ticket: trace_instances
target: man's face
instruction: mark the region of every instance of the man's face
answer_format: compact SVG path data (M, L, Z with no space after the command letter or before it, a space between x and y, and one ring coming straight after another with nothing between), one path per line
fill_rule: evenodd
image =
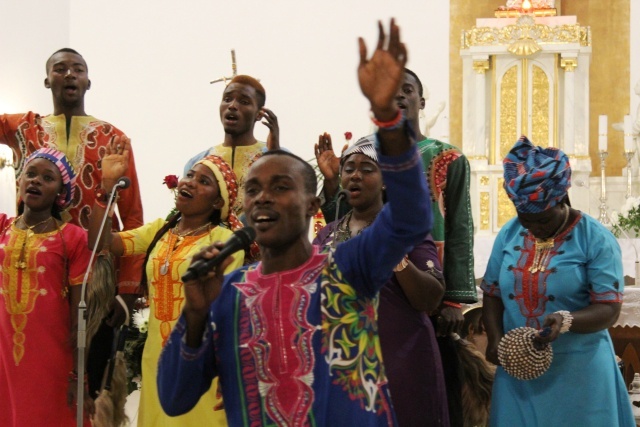
M256 230L256 241L262 246L273 249L284 249L301 239L308 239L309 220L317 211L319 207L318 198L313 194L307 192L304 184L303 167L298 160L285 155L272 155L260 158L252 165L248 173L245 185L244 210L248 224Z
M396 101L399 108L405 110L406 118L416 122L419 120L419 111L424 108L425 104L424 98L420 96L418 83L412 75L405 73L404 77L404 81L396 96Z
M233 135L240 135L249 132L253 132L253 128L256 121L260 119L260 109L258 106L256 90L251 86L236 82L228 85L224 91L220 105L220 117L225 133Z
M58 52L49 59L47 67L47 77L45 80L45 87L51 89L54 100L54 102L62 106L72 107L83 102L85 93L90 87L91 82L88 77L88 70L85 62L83 58L76 54L68 52Z

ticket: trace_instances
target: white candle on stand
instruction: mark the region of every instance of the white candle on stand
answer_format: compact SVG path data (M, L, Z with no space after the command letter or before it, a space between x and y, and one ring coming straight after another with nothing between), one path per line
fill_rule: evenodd
M607 151L607 115L599 115L598 141L598 145L599 151Z
M631 132L632 134L632 123L630 115L624 115L624 150L630 152L628 151L633 151L633 142Z

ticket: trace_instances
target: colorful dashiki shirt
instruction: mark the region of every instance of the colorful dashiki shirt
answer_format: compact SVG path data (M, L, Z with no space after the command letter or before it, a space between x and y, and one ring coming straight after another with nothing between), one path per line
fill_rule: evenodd
M440 353L433 324L426 313L415 310L403 290L394 273L380 292L380 301L378 309L378 326L383 358L394 408L399 426L413 426L418 420L421 427L436 427L449 426L449 417L445 381ZM407 255L414 265L423 271L430 270L433 274L442 278L436 247L430 235ZM336 224L340 222L333 221L321 230L313 243L322 247L331 245L334 240Z
M200 250L216 241L226 241L233 233L224 227L214 227L210 233L198 236L187 236L180 238L171 231L164 234L152 251L146 266L148 282L148 298L150 311L148 334L142 357L142 382L138 418L138 426L160 426L158 427L203 425L212 426L226 426L224 411L213 409L221 403L217 393L217 384L213 385L210 391L203 396L197 406L188 413L179 417L169 417L163 411L159 403L156 382L156 375L159 356L182 310L184 303L183 284L180 279L190 264L190 258ZM154 236L165 223L162 218L136 229L119 233L125 249L124 256L145 254ZM244 251L234 254L234 261L225 271L229 272L243 264Z
M475 283L473 248L473 221L470 200L470 167L467 159L457 147L434 139L426 139L417 143L422 159L428 184L431 192L432 209L434 222L432 232L433 239L436 243L444 274L446 287L444 300L465 303L474 303L477 299Z
M581 213L568 228L554 239L554 246L539 271L529 271L535 256L535 238L514 218L505 225L497 236L481 287L486 297L500 298L504 306L503 323L505 333L513 329L524 326L540 328L548 314L561 310L576 312L592 304L621 303L624 283L620 248L612 233L590 216ZM550 368L540 377L527 381L517 380L498 367L492 392L490 426L614 426L635 427L628 393L616 361L610 336L607 329L583 334L568 332L561 335L552 343L553 359Z
M95 191L100 185L102 177L100 162L107 144L116 136L123 134L120 130L108 123L91 116L73 116L68 133L65 115L43 116L30 112L25 114L0 115L0 143L8 145L13 150L16 161L16 178L20 175L27 157L35 150L45 147L52 147L64 153L72 164L77 175L75 194L68 211L71 223L78 225L87 230L88 220L95 198ZM119 224L116 215L113 221L113 230L138 228L143 224L143 211L133 153L131 153L127 176L132 183L126 190L119 192L118 211L123 224ZM141 275L143 258L139 257L118 262L118 285L120 293L136 293Z
M76 407L67 404L68 377L70 371L76 369L73 362L74 348L71 343L71 309L68 294L68 286L81 286L90 258L86 232L75 225L65 224L58 230L46 233L34 234L13 225L13 218L0 214L0 417L2 426L15 427L29 425L50 426L54 419L59 426L76 426ZM26 268L19 268L22 251Z

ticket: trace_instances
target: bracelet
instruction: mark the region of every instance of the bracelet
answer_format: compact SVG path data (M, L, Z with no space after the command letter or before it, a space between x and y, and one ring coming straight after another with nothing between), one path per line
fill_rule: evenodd
M562 316L562 325L560 329L560 333L563 334L569 331L570 328L572 324L573 318L573 317L570 312L565 310L560 310L562 311L558 311L554 312L554 314L558 314Z
M459 303L457 303L449 301L442 301L442 304L451 307L459 309L463 308L461 307L463 306Z
M372 116L371 120L378 129L389 130L397 129L401 127L404 123L406 118L405 113L403 109L398 109L397 116L396 114L395 118L387 122L383 122L378 120L375 116Z
M409 260L408 255L405 255L398 265L397 264L395 268L394 266L393 272L398 272L402 271L408 266L409 262Z

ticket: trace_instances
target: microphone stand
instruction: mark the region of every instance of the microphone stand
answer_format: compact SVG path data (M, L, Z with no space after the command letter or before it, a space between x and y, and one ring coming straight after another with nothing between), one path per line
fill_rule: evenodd
M83 427L84 413L83 409L84 399L85 356L86 343L87 307L85 297L88 278L93 266L93 261L95 257L107 219L119 187L126 185L119 180L110 193L105 213L102 220L94 247L92 251L88 266L83 279L81 291L81 299L78 306L78 318L77 347L78 351L77 360L77 408L76 415L77 427Z

